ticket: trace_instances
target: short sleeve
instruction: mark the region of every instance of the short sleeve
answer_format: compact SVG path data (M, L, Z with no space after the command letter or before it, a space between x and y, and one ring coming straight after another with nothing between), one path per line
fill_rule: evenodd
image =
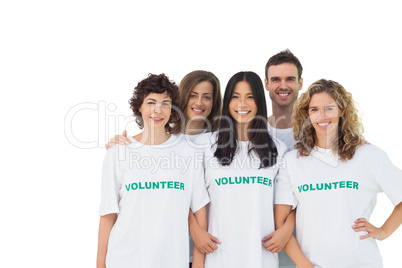
M288 173L287 169L284 164L285 162L282 162L280 168L275 180L274 203L277 204L287 205L291 205L293 210L297 205L297 201L296 197L293 192L290 177ZM284 161L287 159L286 158L282 160Z
M193 213L204 207L204 206L210 202L209 196L206 187L204 176L205 176L204 172L204 168L202 160L204 153L200 150L196 150L194 154L194 177L192 183L191 196L190 207Z
M398 205L402 200L402 170L393 165L387 154L384 151L383 154L382 161L379 167L376 178L377 183L380 188L387 196L392 202L394 206Z
M118 179L118 159L117 154L119 150L115 147L109 148L109 149L103 162L102 173L101 201L100 210L99 209L100 216L115 213L119 213L119 206L120 196L119 192L121 187L121 184Z

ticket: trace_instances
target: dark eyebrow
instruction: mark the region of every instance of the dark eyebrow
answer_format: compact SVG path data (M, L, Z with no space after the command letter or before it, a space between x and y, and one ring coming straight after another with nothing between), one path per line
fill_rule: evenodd
M155 101L156 103L156 100L151 98L147 98L149 99L146 99L146 101Z

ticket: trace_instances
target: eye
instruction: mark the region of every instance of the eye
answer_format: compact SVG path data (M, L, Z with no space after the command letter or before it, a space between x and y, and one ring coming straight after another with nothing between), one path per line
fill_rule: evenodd
M203 97L207 100L211 100L212 98L209 96L208 96Z
M250 95L246 98L250 99L254 99L255 98L251 95Z
M166 107L170 107L171 105L171 104L167 102L163 102L165 103L162 103L162 106Z
M196 98L196 95L194 94L190 94L190 98Z
M154 103L156 102L150 101L148 102L147 103L147 104L152 105L156 104Z
M236 95L232 95L231 99L232 98L233 99L237 99L239 97Z
M295 81L295 78L294 77L290 77L286 79L288 80L287 81L291 82Z

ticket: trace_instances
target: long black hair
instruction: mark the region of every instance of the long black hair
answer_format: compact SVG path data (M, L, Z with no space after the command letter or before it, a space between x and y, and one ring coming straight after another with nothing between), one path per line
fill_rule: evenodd
M275 144L272 138L268 132L267 109L263 85L259 76L253 72L238 72L230 78L226 87L223 100L222 115L218 131L216 144L217 148L214 155L222 166L230 165L237 152L239 135L235 126L236 122L230 114L229 106L235 87L238 82L245 81L250 85L255 103L257 107L257 113L256 115L247 126L247 135L249 142L249 154L253 151L261 161L260 168L264 168L276 165L278 152Z

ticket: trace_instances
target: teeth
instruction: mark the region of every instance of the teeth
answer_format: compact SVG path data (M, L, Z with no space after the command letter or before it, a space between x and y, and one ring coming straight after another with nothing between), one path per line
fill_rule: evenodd
M289 93L279 93L279 96L284 96L284 97L289 95Z
M194 111L199 112L203 112L205 110L197 109L193 108Z
M163 119L161 118L157 118L153 117L152 119L157 121L161 121Z
M318 123L319 126L325 126L329 125L329 122L325 123Z
M247 111L238 111L239 114L246 114L250 112Z

